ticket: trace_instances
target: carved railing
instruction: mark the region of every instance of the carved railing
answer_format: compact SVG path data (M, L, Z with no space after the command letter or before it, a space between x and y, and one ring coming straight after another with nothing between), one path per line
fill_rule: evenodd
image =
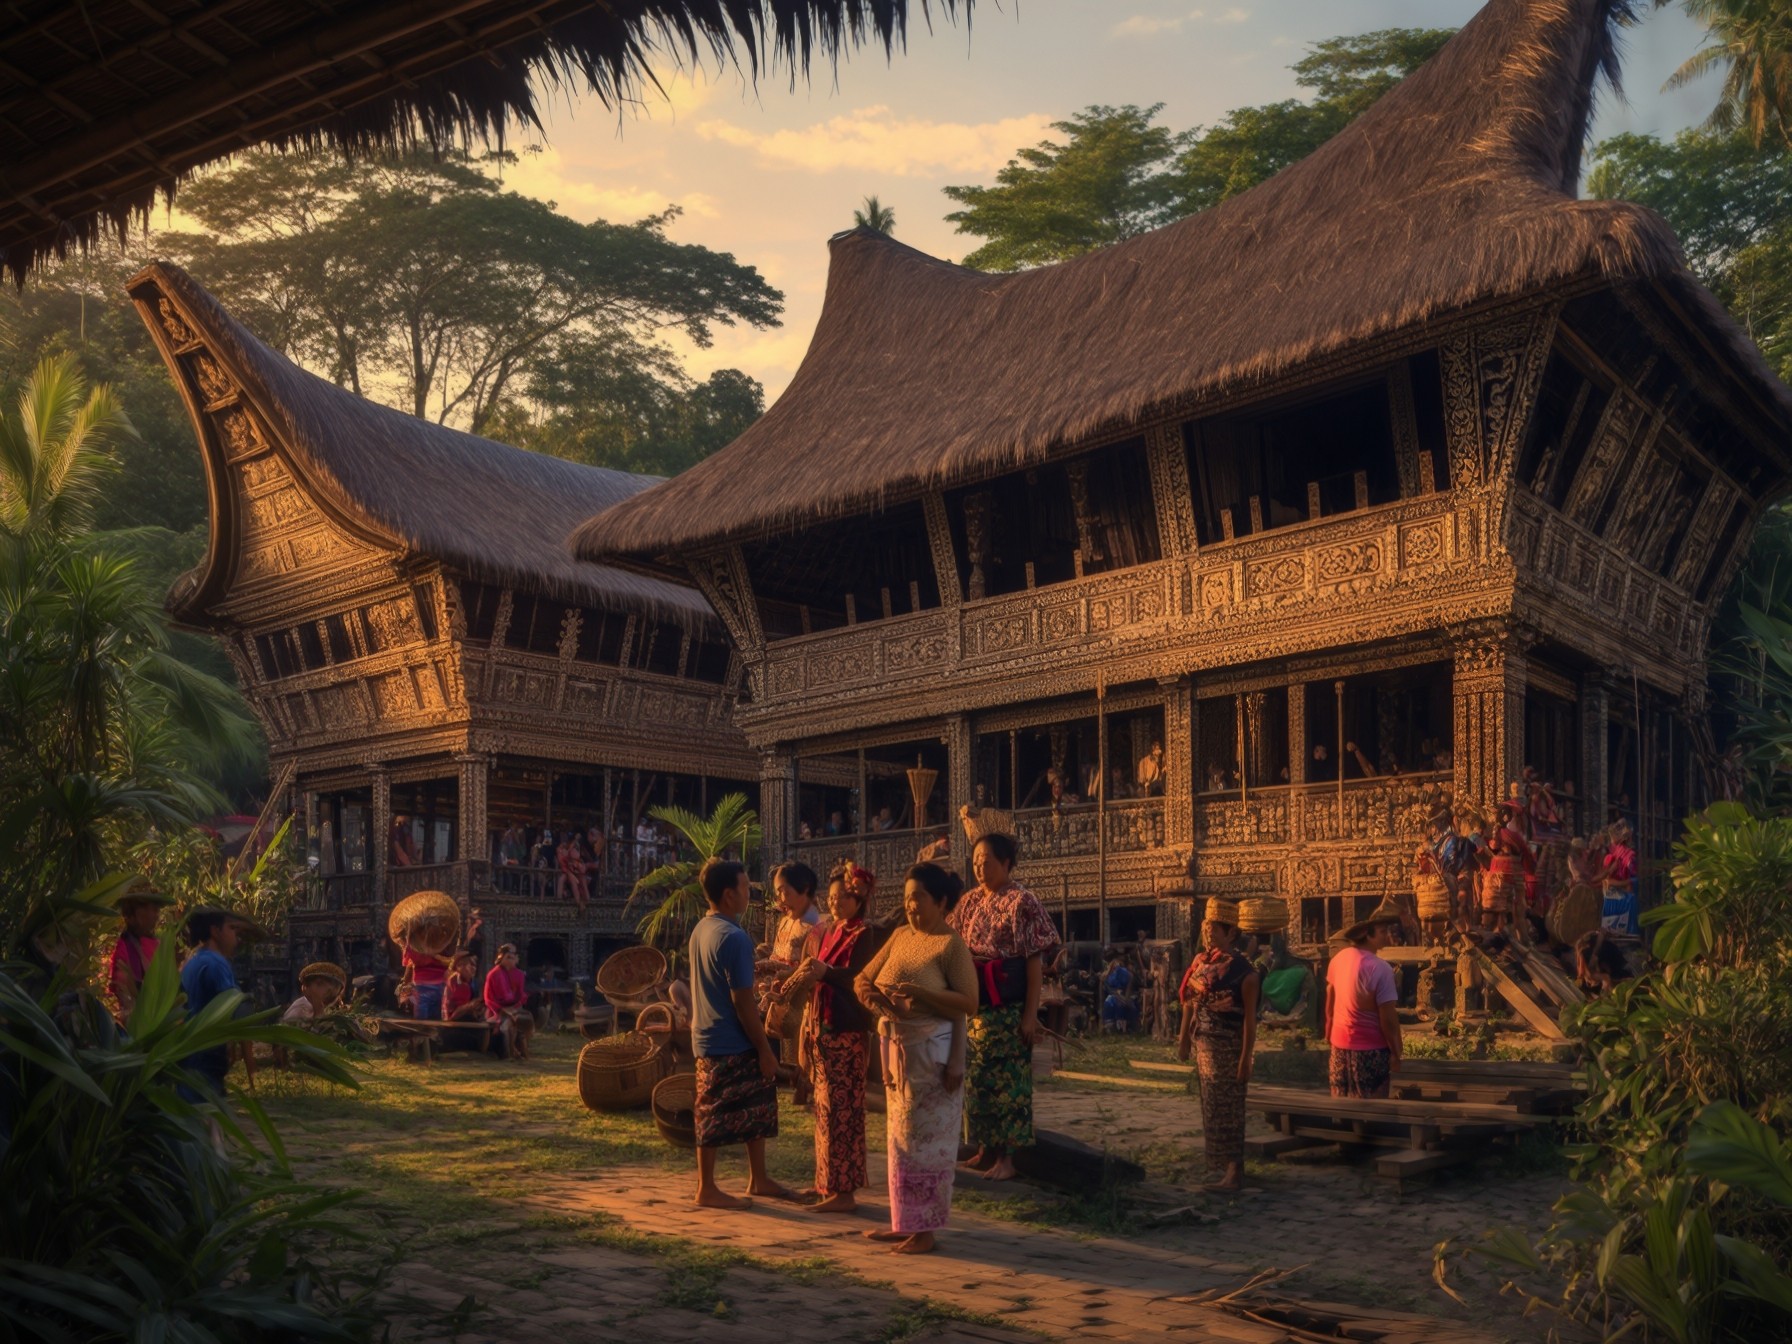
M1104 811L1092 802L1021 811L1015 814L1017 837L1023 857L1030 859L1096 855L1102 852L1102 821L1105 816L1106 852L1113 855L1163 848L1165 831L1163 798L1111 801Z
M1217 847L1314 842L1355 841L1416 843L1426 837L1428 823L1452 777L1441 773L1392 776L1344 782L1341 793L1337 782L1275 787L1250 791L1246 797L1205 795L1195 805L1195 831L1197 847ZM1344 825L1338 822L1341 802Z
M470 900L477 891L490 890L489 864L481 860L456 860L448 862L399 866L388 869L386 884L387 903L393 904L418 891L432 890L441 891L462 901Z
M364 908L371 904L374 887L374 874L368 872L316 875L307 884L305 908L314 911L327 911Z
M792 842L785 847L787 858L809 864L825 882L828 871L841 859L850 859L880 877L880 889L890 889L893 900L900 895L890 883L899 885L902 874L915 863L918 852L940 833L938 827L925 830L907 829L858 835L833 836Z

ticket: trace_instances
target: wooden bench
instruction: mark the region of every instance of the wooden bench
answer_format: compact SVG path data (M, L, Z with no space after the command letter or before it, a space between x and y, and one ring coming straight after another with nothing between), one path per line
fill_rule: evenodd
M481 1052L489 1048L492 1025L482 1019L467 1021L445 1021L394 1017L379 1019L379 1033L394 1045L402 1041L406 1046L410 1058L430 1064L448 1032L472 1033L478 1036L478 1048Z

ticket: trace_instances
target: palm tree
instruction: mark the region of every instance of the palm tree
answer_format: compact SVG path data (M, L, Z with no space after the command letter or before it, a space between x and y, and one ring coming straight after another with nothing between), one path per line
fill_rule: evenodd
M762 842L762 829L744 794L734 792L718 800L708 819L676 806L651 808L649 815L675 828L694 857L666 863L637 881L627 906L649 898L657 903L638 922L637 931L644 942L664 947L675 947L708 906L697 876L710 858L735 857L748 863Z
M1719 67L1725 72L1718 102L1707 125L1723 132L1745 127L1758 147L1771 129L1792 147L1792 8L1782 0L1682 0L1687 14L1707 25L1709 43L1680 66L1668 82L1667 88L1681 88ZM1669 0L1656 0L1657 8Z
M876 195L865 197L862 209L855 209L854 214L855 227L868 229L884 235L893 235L895 220L894 209L882 204Z
M14 538L37 537L67 538L88 528L104 479L115 464L107 449L118 438L137 436L134 428L109 386L102 384L90 389L72 353L42 358L19 395L16 414L0 420L0 530Z

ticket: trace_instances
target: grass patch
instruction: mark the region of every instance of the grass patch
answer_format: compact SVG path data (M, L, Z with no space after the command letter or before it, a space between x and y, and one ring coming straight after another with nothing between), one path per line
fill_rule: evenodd
M999 1315L971 1311L936 1299L926 1298L918 1301L905 1299L887 1321L882 1332L874 1337L875 1344L897 1344L929 1334L950 1323L958 1323L1014 1329L1011 1323L1004 1322Z
M1124 1185L1110 1182L1089 1193L1039 1191L1036 1196L999 1196L958 1186L954 1191L954 1206L995 1219L1016 1224L1069 1231L1088 1236L1128 1236L1141 1231L1140 1217Z

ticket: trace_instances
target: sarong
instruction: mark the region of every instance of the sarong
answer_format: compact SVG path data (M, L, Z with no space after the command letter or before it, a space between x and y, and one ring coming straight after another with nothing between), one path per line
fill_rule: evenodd
M864 1032L848 1032L815 1032L811 1038L814 1073L814 1104L815 1186L825 1196L849 1194L864 1186L866 1179L866 1127L865 1094L869 1043Z
M880 1020L879 1043L886 1083L888 1180L893 1231L905 1235L938 1230L948 1222L961 1128L965 1088L947 1092L942 1079L953 1050L953 1024L932 1019L910 1022Z
M966 1131L970 1143L1007 1150L1031 1146L1033 1139L1032 1105L1033 1089L1032 1051L1020 1038L1019 1027L1022 1005L1012 1004L997 1008L983 1008L969 1021L965 1097Z
M1601 926L1608 931L1623 934L1636 934L1640 926L1638 897L1634 885L1629 882L1604 884L1603 889Z
M1331 1096L1336 1098L1355 1097L1364 1098L1385 1097L1389 1095L1391 1075L1391 1053L1389 1049L1353 1050L1333 1046L1330 1050L1328 1069Z
M1197 1034L1194 1039L1206 1164L1210 1177L1223 1177L1229 1165L1237 1164L1242 1172L1246 1110L1246 1086L1238 1081L1237 1074L1242 1051L1242 1036L1235 1034Z
M698 1058L696 1062L695 1133L698 1147L714 1147L776 1137L778 1130L778 1107L775 1081L763 1078L755 1051L736 1055Z

